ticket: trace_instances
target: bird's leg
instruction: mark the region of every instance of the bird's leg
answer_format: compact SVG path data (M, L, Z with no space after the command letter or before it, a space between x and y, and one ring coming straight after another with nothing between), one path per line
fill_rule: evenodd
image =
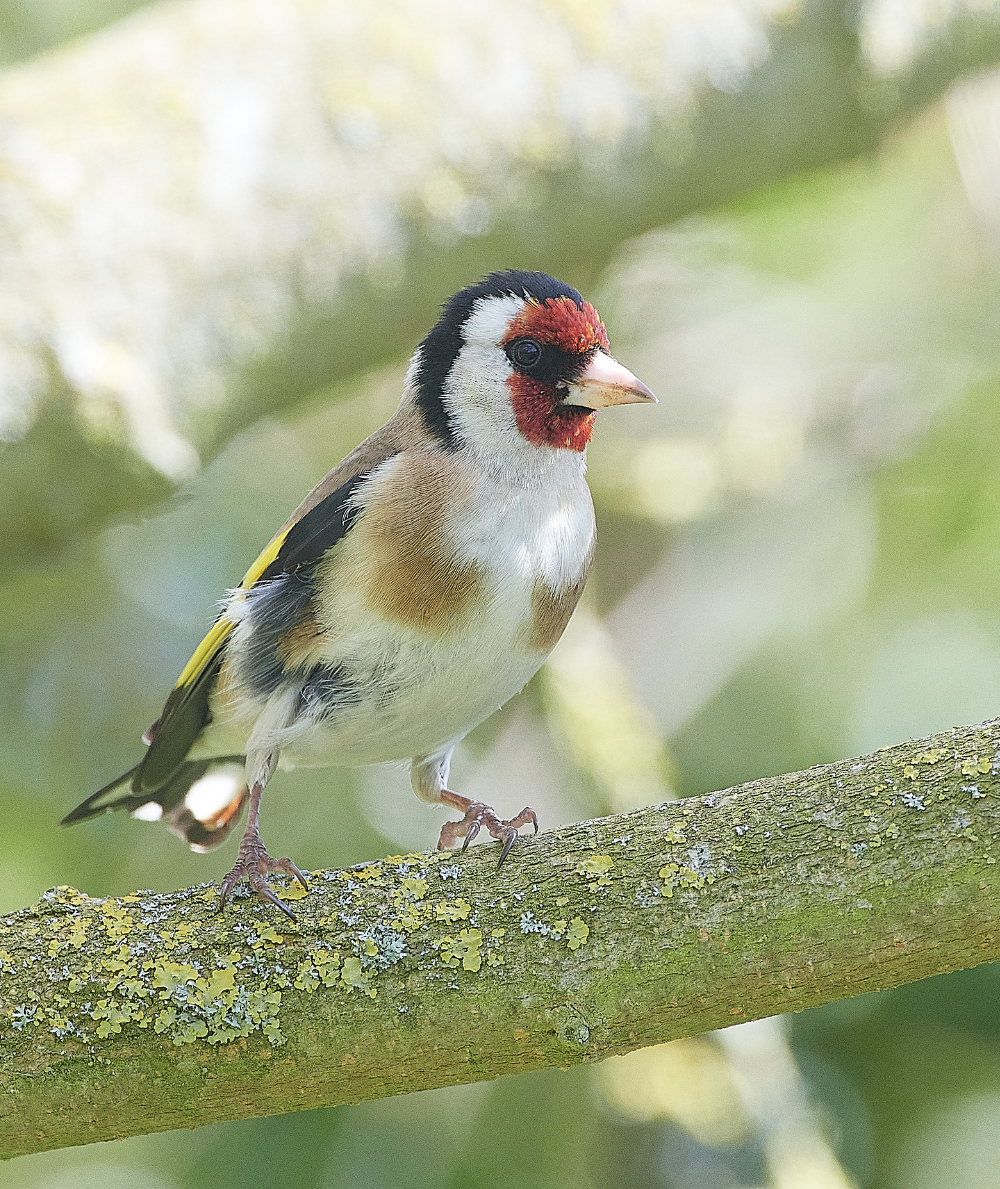
M503 843L498 865L502 865L518 837L518 830L530 823L538 833L538 820L535 811L527 806L515 817L508 820L499 819L493 807L442 788L438 794L441 802L464 812L463 820L446 822L442 828L438 843L438 849L453 849L459 839L465 837L461 848L465 850L484 826L495 839Z
M518 837L518 830L530 822L538 832L538 819L533 809L526 807L514 818L507 820L499 819L494 809L486 804L452 792L447 787L454 742L431 755L414 758L411 768L411 782L415 793L420 799L430 803L442 803L462 811L463 820L446 822L442 828L437 849L453 849L464 838L462 849L466 849L484 826L495 839L503 842L498 867L504 862Z
M236 885L245 879L260 899L273 904L295 921L295 915L267 884L265 876L270 871L281 870L293 875L308 893L309 887L305 876L289 858L274 859L269 856L259 832L259 815L262 792L269 776L275 765L271 763L268 770L261 773L254 782L250 793L247 824L239 846L236 864L223 880L220 889L220 912Z

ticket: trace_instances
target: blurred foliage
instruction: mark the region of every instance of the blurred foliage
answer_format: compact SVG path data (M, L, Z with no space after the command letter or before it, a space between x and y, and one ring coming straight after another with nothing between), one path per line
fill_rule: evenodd
M5 558L5 568L18 569L60 549L76 536L92 532L94 526L121 516L123 509L135 507L136 502L155 504L170 496L173 485L142 458L107 438L89 438L82 435L69 392L61 400L50 400L17 447L0 442L0 505L6 512L0 524L0 548ZM58 475L58 482L39 484L41 476Z
M590 460L601 541L584 613L538 681L472 735L455 760L456 788L506 807L532 801L546 825L810 765L1000 712L1000 334L1000 238L989 220L989 145L969 138L982 105L997 102L989 89L965 89L867 158L773 184L624 245L592 245L577 227L558 256L606 316L616 354L660 394L660 407L602 414ZM194 856L157 828L110 816L64 832L54 825L70 806L136 759L139 733L152 720L220 597L312 483L392 411L402 382L402 357L389 367L300 398L319 373L308 370L275 399L288 408L219 443L216 458L148 519L87 537L78 529L105 516L97 476L128 486L119 506L162 500L165 480L126 465L52 413L21 445L58 454L65 481L57 494L32 489L47 466L4 461L0 489L36 496L43 526L30 546L11 515L0 523L11 567L0 580L0 757L2 909L17 908L58 882L106 895L218 878L230 855ZM225 1189L228 1185L552 1189L618 1184L634 1189L738 1189L779 1184L764 1132L735 1088L716 1041L708 1037L591 1070L581 1069L31 1157L0 1168L0 1189ZM1000 978L992 966L802 1013L787 1028L821 1130L858 1189L986 1189L1000 1178ZM268 790L263 825L270 848L310 867L339 865L433 842L442 814L412 798L403 769L282 773ZM786 111L770 130L790 168L808 165L809 112ZM719 188L731 196L770 174L747 172L719 149ZM498 261L469 249L461 281ZM630 765L615 771L612 758L623 737L630 739ZM762 109L736 95L746 121Z
M0 374L0 498L21 539L42 550L157 503L161 488L142 468L178 482L262 415L288 408L315 390L390 362L408 350L431 321L442 294L494 267L542 267L589 291L630 236L815 166L867 153L960 73L1000 59L1000 7L975 0L900 5L893 0L710 0L684 5L625 0L581 4L388 0L360 7L318 0L153 4L102 33L0 75ZM0 0L0 62L25 56L139 7L120 0ZM78 437L104 455L77 499ZM646 491L655 490L665 455L645 457ZM37 504L30 488L1 477L37 470ZM25 437L50 399L55 411L31 442ZM686 487L674 482L667 503Z
M144 6L150 0L0 0L0 67L7 66L71 39L90 33Z

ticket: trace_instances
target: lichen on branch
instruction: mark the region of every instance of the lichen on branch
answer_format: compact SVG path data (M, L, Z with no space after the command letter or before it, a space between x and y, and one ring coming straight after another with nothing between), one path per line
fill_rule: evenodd
M994 888L1000 783L1000 722L990 722L842 762L566 828L521 842L502 872L495 868L495 849L398 856L340 871L313 872L309 895L295 886L278 888L298 914L294 925L249 896L219 913L214 887L101 899L61 886L0 922L0 1147L8 1155L125 1135L352 1101L588 1060L746 1020L894 985L1000 957Z

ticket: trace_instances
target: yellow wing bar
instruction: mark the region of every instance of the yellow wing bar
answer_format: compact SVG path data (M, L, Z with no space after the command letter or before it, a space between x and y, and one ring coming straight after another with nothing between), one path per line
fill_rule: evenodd
M188 686L194 683L214 656L235 625L228 619L222 616L212 627L202 640L179 676L174 688ZM273 538L253 563L241 582L241 589L247 589L253 585L277 556L289 530L286 530Z
M246 589L253 585L277 556L291 528L289 528L278 534L263 550L247 572L242 581L241 587Z
M220 618L203 638L180 675L175 685L175 689L193 684L231 631L234 625L228 619Z

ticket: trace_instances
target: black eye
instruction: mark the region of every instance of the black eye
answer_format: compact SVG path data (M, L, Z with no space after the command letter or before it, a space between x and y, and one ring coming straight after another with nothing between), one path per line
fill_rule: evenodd
M531 369L537 365L542 356L542 347L539 342L531 338L519 338L508 346L508 355L512 363L517 367L523 369Z

